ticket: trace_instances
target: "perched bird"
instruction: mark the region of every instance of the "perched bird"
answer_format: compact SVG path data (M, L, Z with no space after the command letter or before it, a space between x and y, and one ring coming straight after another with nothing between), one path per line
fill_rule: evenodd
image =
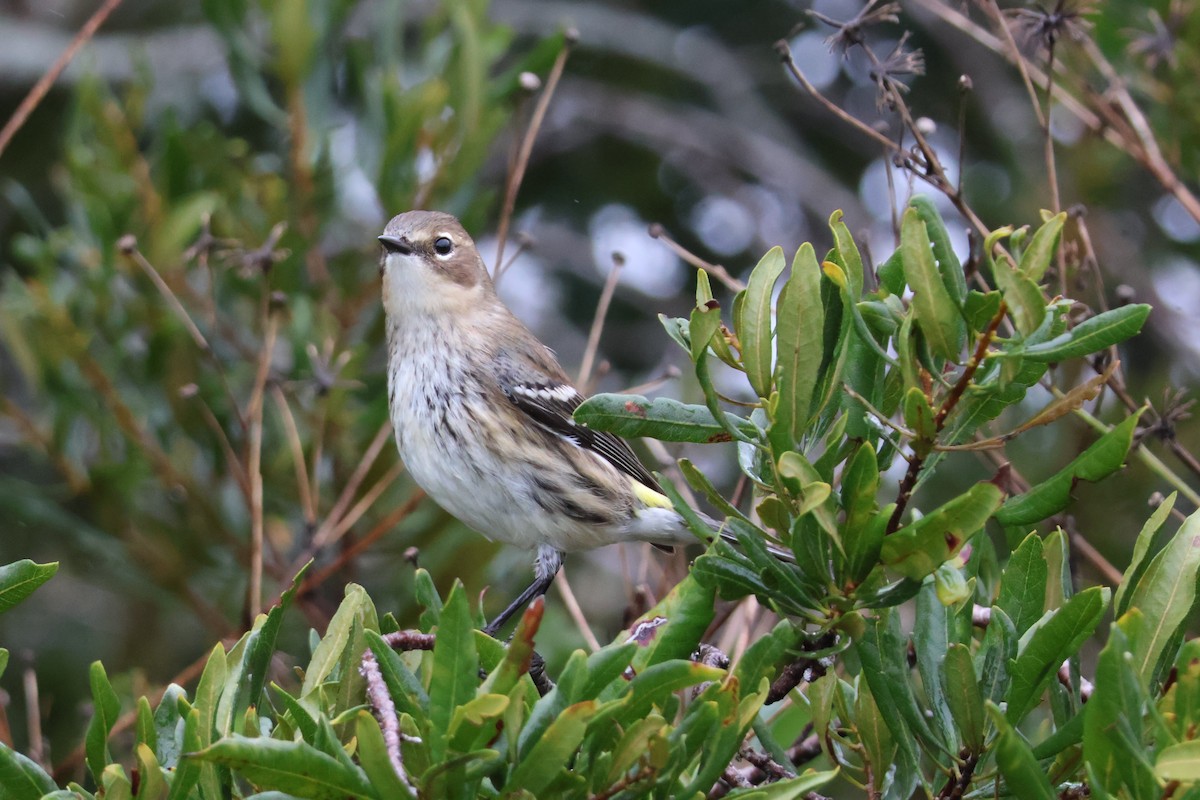
M389 407L401 458L414 480L444 509L488 538L537 551L534 582L485 629L491 635L528 602L547 592L567 553L620 542L644 541L667 547L697 541L658 484L621 438L577 424L571 415L584 399L546 346L502 303L473 241L456 218L443 212L411 211L392 218L381 236L382 297L387 321Z

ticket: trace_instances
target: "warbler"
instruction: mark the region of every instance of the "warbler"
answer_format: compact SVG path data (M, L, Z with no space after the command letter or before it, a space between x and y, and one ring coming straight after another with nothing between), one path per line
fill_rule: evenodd
M666 547L697 541L656 481L622 438L575 423L572 413L584 400L553 354L499 299L491 278L472 239L455 217L441 212L411 211L393 217L381 236L382 300L386 315L389 407L399 453L411 477L444 509L485 537L536 551L534 582L484 630L493 635L519 608L548 590L567 553L628 541L645 541Z

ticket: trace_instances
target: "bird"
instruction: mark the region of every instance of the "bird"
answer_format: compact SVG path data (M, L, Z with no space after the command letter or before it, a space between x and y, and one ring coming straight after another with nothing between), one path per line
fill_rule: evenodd
M585 399L548 348L503 303L472 238L454 215L415 209L392 217L380 236L382 299L386 320L388 406L400 457L413 480L442 508L486 538L536 551L533 582L483 630L493 636L525 605L548 591L567 554L621 542L648 542L665 549L698 542L657 481L621 437L575 422L573 412Z

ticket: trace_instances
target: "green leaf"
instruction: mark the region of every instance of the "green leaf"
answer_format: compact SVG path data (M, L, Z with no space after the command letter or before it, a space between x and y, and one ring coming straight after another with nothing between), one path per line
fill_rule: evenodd
M966 279L960 262L954 252L944 223L932 200L927 195L915 195L908 204L916 210L921 221L925 223L927 233L931 243L933 255L937 263L937 267L949 295L961 306L967 295Z
M713 591L696 580L689 574L666 595L662 600L616 637L615 641L638 645L630 663L636 675L648 667L673 659L686 658L695 650L713 617Z
M874 448L867 443L859 446L843 472L841 497L846 516L842 536L845 554L845 578L859 584L878 561L886 520L882 526L876 521L876 498L880 480L878 462Z
M209 771L213 769L212 765L205 764L193 758L180 757L171 785L167 800L183 800L192 796L192 791L199 781L203 771ZM181 751L183 755L198 752L207 742L201 741L201 717L198 709L192 708L185 716ZM221 645L215 646L223 651Z
M984 725L984 703L979 684L973 665L970 649L963 644L955 643L948 648L942 665L941 678L945 698L955 723L965 745L976 753L982 752L986 731Z
M1021 349L1014 350L1013 354L1039 363L1053 363L1089 355L1126 340L1139 333L1151 310L1151 306L1144 304L1130 304L1101 313L1088 319L1066 332L1050 340Z
M1121 468L1131 445L1136 424L1143 411L1139 410L1111 429L1055 475L1031 488L1028 492L1009 499L995 514L997 521L1006 526L1024 526L1034 524L1064 509L1070 501L1070 492L1078 480L1099 481Z
M979 676L981 692L985 699L999 704L1007 694L1011 680L1009 671L1017 652L1017 635L1011 621L1001 608L994 606L990 610L990 622L984 634L983 641L974 659L975 672Z
M918 323L934 354L953 362L959 358L966 336L965 323L937 268L925 224L916 209L911 207L905 211L901 224L901 246L906 280L914 293L912 301Z
M892 769L894 765L897 746L891 731L886 724L878 706L875 702L868 683L859 680L853 710L853 723L864 751L864 759L872 768L874 789L879 793L893 780Z
M936 738L915 698L907 656L907 641L899 629L899 618L895 610L890 609L881 612L873 622L868 622L863 636L856 640L854 648L861 662L863 677L870 687L876 703L898 746L914 764L918 762L917 739L927 747L944 749L945 744Z
M450 724L456 709L474 698L480 683L479 664L466 592L460 583L456 581L442 611L434 648L429 693L432 736L430 751L432 760L436 763L445 757L450 732Z
M775 382L779 395L772 427L772 434L778 429L782 434L781 438L772 437L778 454L799 441L813 410L814 392L818 381L823 355L824 309L820 295L821 270L811 244L805 242L795 254L790 275L781 292L776 307L776 362Z
M1194 782L1200 779L1200 740L1190 740L1166 747L1159 754L1155 764L1155 771L1159 778L1166 781L1173 781Z
M925 697L925 715L940 740L946 743L951 750L958 751L955 722L943 688L941 667L951 642L958 638L955 629L955 615L938 599L936 581L925 581L917 596L911 641L917 669Z
M1045 222L1033 236L1023 254L1020 263L1020 272L1035 282L1041 281L1049 266L1057 249L1061 232L1067 216L1067 212L1061 212Z
M89 724L85 739L86 760L89 769L97 783L101 783L101 776L110 759L107 743L108 737L120 713L120 702L108 679L102 664L97 661L92 663L89 672L89 678L93 703L93 716Z
M1190 615L1196 603L1197 576L1200 572L1200 511L1188 517L1166 546L1152 560L1130 594L1127 607L1137 609L1144 615L1148 625L1147 636L1133 657L1133 664L1144 687L1149 685L1165 649Z
M843 214L842 210L835 210L829 218L829 225L834 238L837 262L844 272L846 279L846 284L851 300L856 301L862 295L864 284L864 271L862 258L852 235L846 225L842 220Z
M378 798L408 798L413 796L409 786L402 781L392 765L379 723L372 714L364 710L360 710L355 717L359 762Z
M1114 615L1119 619L1128 609L1127 592L1139 583L1147 567L1146 557L1154 539L1173 509L1178 493L1173 491L1158 507L1152 514L1139 533L1130 562L1114 595Z
M502 792L504 794L525 790L535 797L542 796L547 787L555 780L579 747L589 722L598 710L597 703L589 700L569 706L551 724L545 733L515 767Z
M32 594L37 588L48 580L58 571L58 561L45 564L38 564L27 558L0 567L0 613L11 609Z
M1000 505L1004 493L992 483L982 482L975 485L965 493L943 505L926 516L885 538L881 550L882 561L908 579L919 580L935 571L937 567L954 556L984 525Z
M721 323L719 303L714 300L693 309L690 316L688 326L688 333L692 360L697 362L708 349L712 338L720 328Z
M228 673L226 652L223 645L217 643L212 651L196 688L193 709L197 714L196 749L200 749L211 744L213 740L217 711ZM216 797L222 796L220 776L212 763L200 763L199 768L198 781L201 795ZM184 750L185 754L194 750Z
M757 435L757 429L750 421L728 413L724 414L726 420L724 424L717 420L706 406L686 404L669 398L657 398L650 400L640 395L613 394L601 393L588 398L574 412L575 421L593 429L611 432L626 438L650 437L661 441L707 443L731 441L728 426L738 427L748 436Z
M1011 668L1011 681L1007 698L1007 718L1013 725L1018 724L1035 705L1066 659L1077 654L1078 649L1096 628L1110 600L1110 590L1106 587L1092 587L1073 597L1062 607L1049 614L1049 619L1039 627L1035 628Z
M1083 756L1097 784L1115 796L1124 783L1131 790L1127 796L1138 797L1157 796L1158 787L1140 735L1131 733L1142 729L1147 697L1129 657L1139 649L1147 619L1135 608L1111 626L1109 639L1097 660L1092 697L1084 707Z
M971 330L981 333L987 329L992 320L999 311L1003 295L998 291L991 291L984 293L972 290L968 293L964 302L963 313Z
M999 732L995 751L997 765L1006 782L1008 795L1028 800L1057 800L1058 796L1041 766L1035 758L1027 742L1006 719L1002 711L995 704L988 702L987 710Z
M183 689L175 684L170 684L165 690L153 717L155 749L155 754L158 761L164 768L171 769L177 766L180 754L179 744L177 737L184 726L183 712L181 712L181 701L186 702L186 695ZM150 737L138 738L148 742Z
M1048 578L1048 567L1043 554L1042 542L1035 532L1027 536L1013 553L1003 572L999 596L995 604L1005 611L1012 621L1018 636L1023 635L1043 614L1046 609L1046 589Z
M261 737L252 739L233 734L188 757L228 767L253 784L260 790L275 790L311 800L344 800L349 797L376 800L377 796L361 769L351 767L303 742L282 741Z
M769 250L752 270L746 289L738 295L734 308L734 323L741 346L742 362L751 386L759 397L768 397L771 392L772 364L772 303L774 286L787 264L781 247L776 246Z
M362 587L356 584L348 584L345 590L343 601L331 619L324 635L315 649L305 672L303 684L300 693L301 698L306 698L313 694L330 676L341 659L350 640L353 624L363 608L366 596Z
M54 792L57 787L54 781L36 762L0 743L0 796L8 800L37 800L47 793Z
M140 781L137 796L140 800L158 800L167 796L168 786L162 769L151 747L143 743L138 743L135 748L135 754L137 769L137 775Z

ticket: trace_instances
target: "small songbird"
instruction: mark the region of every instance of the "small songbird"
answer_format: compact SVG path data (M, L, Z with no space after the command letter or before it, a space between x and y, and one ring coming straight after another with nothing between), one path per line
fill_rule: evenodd
M455 217L440 212L412 211L393 217L381 236L382 297L387 320L389 407L401 458L414 480L443 508L487 538L536 550L535 580L486 630L491 635L528 602L547 592L567 553L620 542L644 541L668 547L697 541L653 477L621 438L577 424L571 415L584 399L547 347L502 303L473 241Z

